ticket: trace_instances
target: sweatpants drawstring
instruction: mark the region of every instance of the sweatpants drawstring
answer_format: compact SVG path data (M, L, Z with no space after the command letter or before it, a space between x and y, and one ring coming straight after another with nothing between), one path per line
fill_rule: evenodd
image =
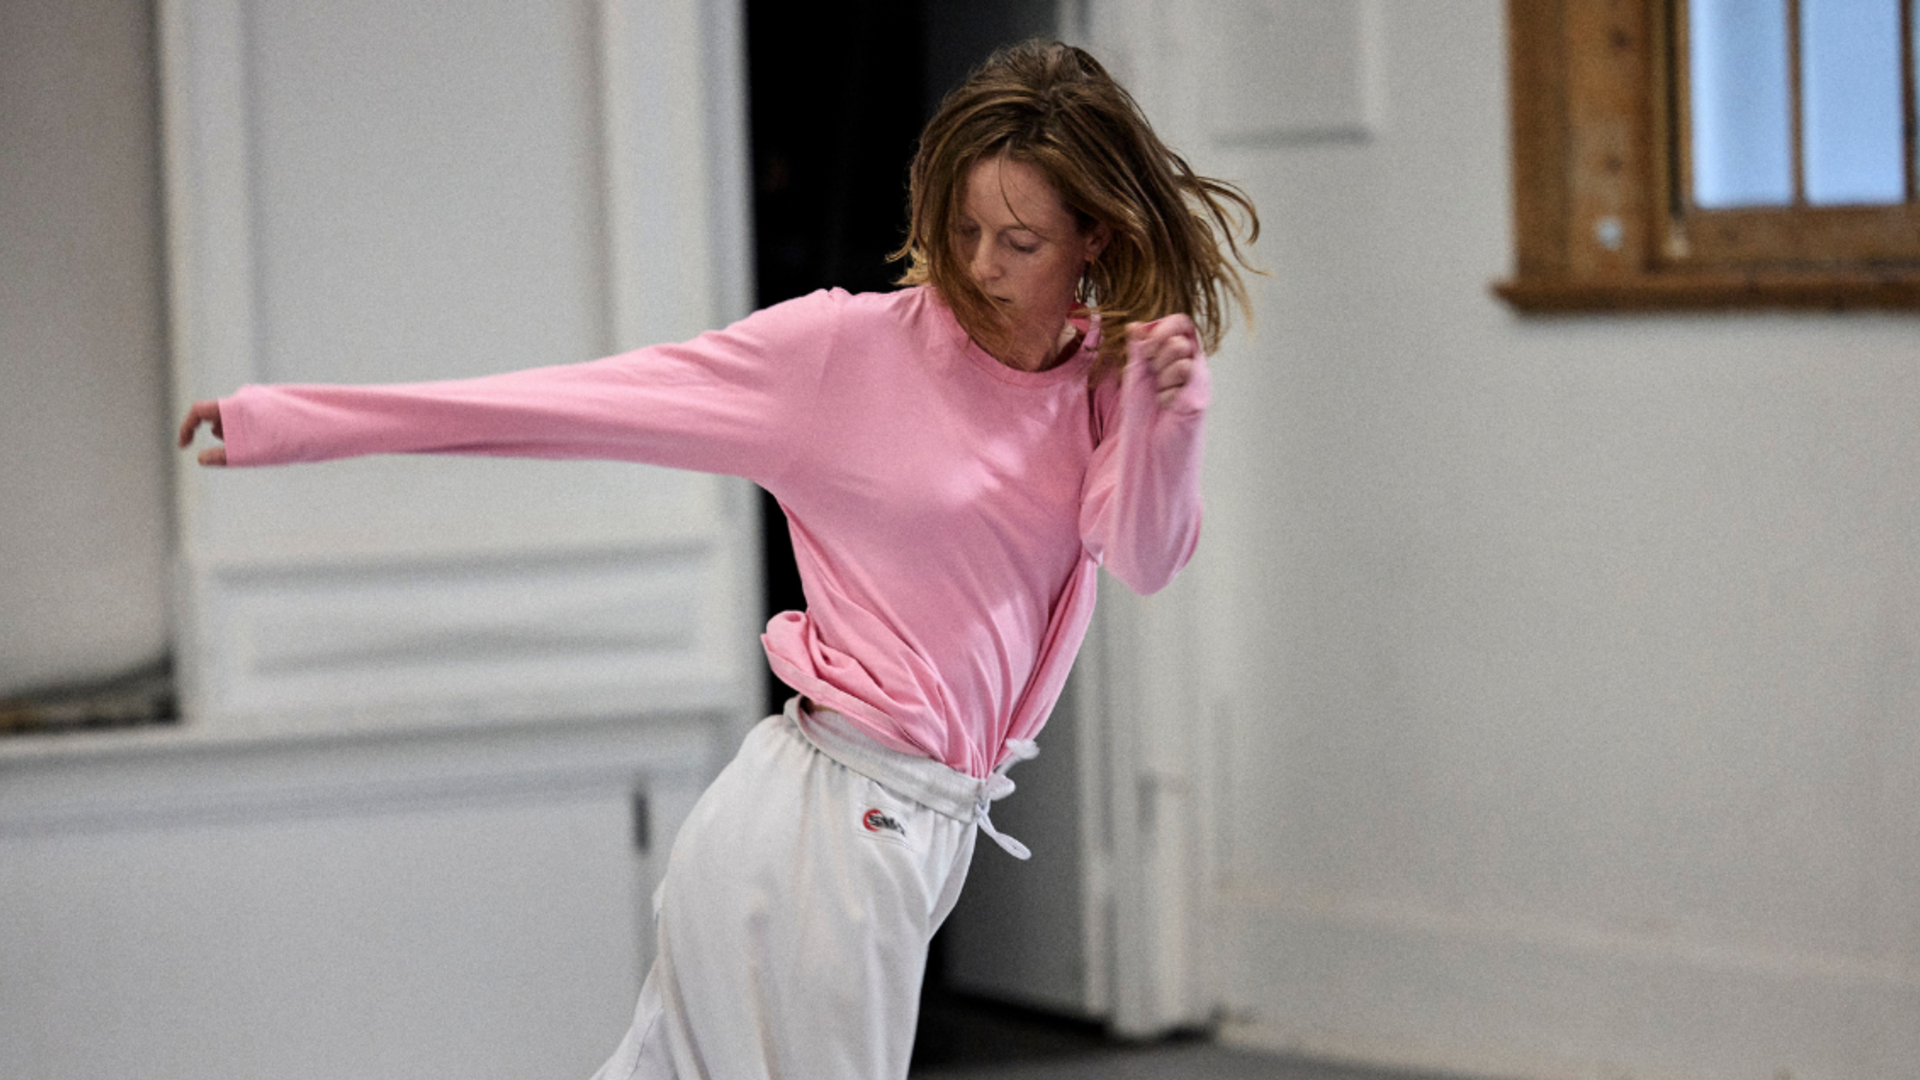
M982 782L975 809L975 820L979 829L1011 856L1020 860L1031 859L1031 851L1020 841L999 831L990 820L990 803L1016 791L1016 785L1006 774L1013 764L1037 757L1039 750L1035 741L1015 739L1006 743L1010 755Z

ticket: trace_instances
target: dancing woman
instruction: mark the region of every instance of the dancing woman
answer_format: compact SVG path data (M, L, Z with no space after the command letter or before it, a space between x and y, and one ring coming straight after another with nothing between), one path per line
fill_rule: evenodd
M191 407L179 434L185 448L203 422L225 443L199 454L205 465L263 466L380 453L445 453L624 460L742 476L771 491L788 517L807 610L776 615L762 637L772 669L798 696L754 729L680 829L657 901L657 952L628 1035L599 1074L604 1079L803 1077L900 1080L908 1066L929 939L955 903L979 831L1022 859L1026 849L993 828L988 804L1013 789L1005 768L1032 752L1092 616L1099 565L1143 594L1166 586L1196 548L1207 352L1223 334L1229 302L1247 303L1236 265L1259 228L1251 203L1231 186L1197 175L1159 140L1131 97L1082 49L1032 43L999 53L947 98L924 132L912 168L903 289L878 295L823 291L762 310L725 329L596 361L459 381L380 386L253 386Z

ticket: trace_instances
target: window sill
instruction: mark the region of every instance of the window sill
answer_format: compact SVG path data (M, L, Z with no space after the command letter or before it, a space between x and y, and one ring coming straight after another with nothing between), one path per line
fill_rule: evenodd
M1524 277L1493 283L1494 292L1524 314L1547 314L1617 311L1767 309L1810 310L1920 310L1920 268L1877 272L1831 272L1797 274L1788 272L1669 273L1604 279L1545 277Z

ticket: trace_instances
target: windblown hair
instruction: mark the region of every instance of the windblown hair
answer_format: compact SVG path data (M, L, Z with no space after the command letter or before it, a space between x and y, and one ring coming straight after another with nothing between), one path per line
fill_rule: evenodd
M1034 41L998 51L946 98L923 132L910 172L910 218L907 240L892 258L910 262L900 285L930 284L950 307L965 330L991 352L1006 339L1005 317L973 281L955 243L966 179L973 164L1003 155L1038 168L1050 180L1083 230L1105 223L1112 238L1081 280L1078 301L1101 316L1103 331L1091 380L1117 372L1124 362L1128 326L1182 312L1194 318L1206 350L1214 352L1228 325L1227 300L1252 313L1237 265L1254 272L1236 235L1235 216L1244 220L1246 245L1258 238L1259 221L1250 199L1232 184L1198 175L1157 137L1135 101L1090 54L1076 47Z

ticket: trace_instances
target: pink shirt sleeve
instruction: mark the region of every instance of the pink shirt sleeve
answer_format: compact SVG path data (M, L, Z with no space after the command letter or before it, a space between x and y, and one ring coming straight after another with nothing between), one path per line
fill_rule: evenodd
M1210 399L1211 379L1204 356L1196 356L1192 376L1167 407L1160 407L1147 363L1131 350L1101 438L1090 464L1081 502L1080 533L1087 550L1133 591L1146 595L1165 587L1186 564L1197 546L1201 519L1200 475L1204 440L1204 411Z
M837 327L841 294L821 292L762 310L729 327L677 345L655 346L587 363L533 369L471 379L377 386L278 385L245 387L220 403L229 464L258 465L315 462L366 454L429 453L624 460L741 476L764 483L785 468L793 440L808 414Z

